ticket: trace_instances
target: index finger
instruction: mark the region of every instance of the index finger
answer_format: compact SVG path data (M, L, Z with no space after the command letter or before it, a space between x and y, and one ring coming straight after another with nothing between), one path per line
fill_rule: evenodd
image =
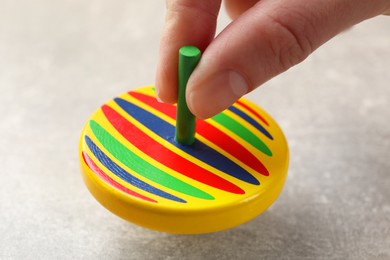
M161 39L160 46L160 54L157 69L155 84L158 99L163 102L170 103L175 103L177 99L177 78L178 50L185 45L191 45L196 46L203 52L215 36L216 22L222 0L166 0L167 9L165 25Z

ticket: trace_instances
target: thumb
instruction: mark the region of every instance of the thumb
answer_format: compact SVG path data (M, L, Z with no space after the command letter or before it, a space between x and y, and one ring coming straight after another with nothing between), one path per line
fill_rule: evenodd
M349 27L371 17L383 13L389 8L390 2L386 0L365 1L349 0L333 0L329 1L317 0L298 0L294 1L288 0L262 0L234 21L216 38L212 41L203 54L200 62L188 81L187 90L187 103L191 111L199 118L208 118L227 108L243 95L251 91L276 75L302 61L317 48L335 35Z

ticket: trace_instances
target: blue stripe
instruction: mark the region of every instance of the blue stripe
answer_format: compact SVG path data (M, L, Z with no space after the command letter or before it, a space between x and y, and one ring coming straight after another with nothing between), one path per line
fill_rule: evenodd
M143 190L164 198L179 202L185 203L186 201L173 195L172 195L154 187L137 178L126 171L114 162L106 155L99 148L88 136L85 136L85 141L88 146L96 158L108 169L117 176L128 183Z
M261 132L270 139L273 140L273 138L271 134L261 125L252 118L245 113L239 109L233 106L231 106L227 109L239 116L243 119L249 123Z
M260 185L259 181L252 175L244 169L220 153L198 140L195 140L194 144L190 146L181 145L174 140L175 127L153 114L125 100L118 98L114 98L115 102L126 112L152 131L159 136L177 147L188 154L214 167L231 176L251 184Z

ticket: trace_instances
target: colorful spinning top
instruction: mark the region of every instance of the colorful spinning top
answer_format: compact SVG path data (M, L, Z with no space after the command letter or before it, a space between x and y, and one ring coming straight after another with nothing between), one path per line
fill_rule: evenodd
M276 123L265 111L243 97L223 112L207 120L195 119L188 109L185 102L185 88L189 76L199 60L200 52L194 47L186 46L180 49L179 68L179 97L177 106L159 103L156 99L153 86L145 87L131 91L109 101L99 108L89 119L82 132L79 148L83 179L93 196L105 207L122 218L145 227L166 232L188 234L215 232L236 226L252 219L261 213L273 203L280 193L285 181L288 165L288 148L286 140L281 130Z

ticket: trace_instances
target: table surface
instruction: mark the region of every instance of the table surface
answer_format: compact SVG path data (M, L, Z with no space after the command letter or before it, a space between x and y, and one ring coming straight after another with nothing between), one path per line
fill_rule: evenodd
M114 96L131 89L153 83L160 35L163 24L165 7L163 1L101 1L0 0L0 110L2 117L0 127L0 259L390 259L390 253L390 32L390 17L379 17L365 22L343 33L323 46L304 62L268 82L247 97L267 110L279 122L289 142L291 157L288 176L284 189L276 203L267 211L252 221L227 231L202 235L173 235L141 228L116 217L96 202L85 187L81 178L77 152L79 135L85 121L98 106ZM218 30L230 22L222 12Z

